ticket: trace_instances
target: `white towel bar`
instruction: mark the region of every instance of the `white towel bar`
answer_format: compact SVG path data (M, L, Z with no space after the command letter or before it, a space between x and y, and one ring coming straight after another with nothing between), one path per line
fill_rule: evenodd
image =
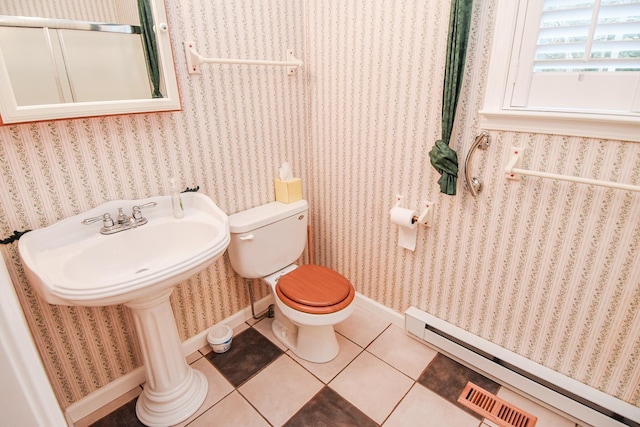
M199 74L200 72L198 66L199 65L207 63L218 64L233 64L256 65L279 66L288 67L287 74L291 75L295 74L295 70L303 65L303 62L293 56L293 51L289 50L288 52L287 61L254 60L238 59L207 58L199 54L196 50L194 41L185 41L184 44L189 74Z
M532 171L520 168L524 149L522 148L512 147L512 156L505 170L508 179L519 180L521 175L531 176L586 184L634 192L640 192L640 186L608 181L602 181L593 179L564 175L556 174L538 171Z

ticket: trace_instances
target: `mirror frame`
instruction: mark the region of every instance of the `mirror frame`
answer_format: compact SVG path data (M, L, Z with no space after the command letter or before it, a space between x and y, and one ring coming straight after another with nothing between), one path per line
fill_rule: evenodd
M157 39L158 53L161 74L164 78L166 94L165 98L105 101L79 102L22 106L18 106L11 86L4 58L0 54L0 125L7 124L84 117L166 111L181 111L181 106L170 37L168 29L166 12L164 0L149 0L152 8Z

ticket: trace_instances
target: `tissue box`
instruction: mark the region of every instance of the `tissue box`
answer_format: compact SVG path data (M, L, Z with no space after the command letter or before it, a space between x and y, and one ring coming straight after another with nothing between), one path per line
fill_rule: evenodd
M286 181L282 181L279 179L275 179L275 189L276 201L284 203L292 203L302 199L301 178L294 178L291 180Z

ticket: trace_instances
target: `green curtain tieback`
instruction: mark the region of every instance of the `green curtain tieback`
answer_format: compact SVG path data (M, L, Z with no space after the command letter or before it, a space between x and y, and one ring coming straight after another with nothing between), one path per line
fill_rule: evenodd
M438 140L429 153L430 160L433 167L442 175L438 181L442 192L448 195L456 195L456 188L458 169L458 164L457 153L452 149L442 140Z

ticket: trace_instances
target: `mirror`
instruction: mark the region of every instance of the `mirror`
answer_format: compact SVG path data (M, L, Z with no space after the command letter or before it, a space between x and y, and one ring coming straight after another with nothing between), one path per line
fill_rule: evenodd
M164 0L105 0L98 2L79 2L67 0L47 0L36 2L26 2L19 0L3 0L0 5L0 124L16 123L54 119L161 111L180 110L180 104L164 4Z

